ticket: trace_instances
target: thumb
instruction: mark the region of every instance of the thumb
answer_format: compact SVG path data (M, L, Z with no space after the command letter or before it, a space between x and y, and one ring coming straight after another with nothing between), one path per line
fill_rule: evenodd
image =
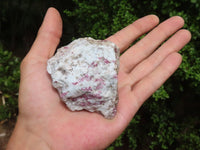
M49 8L45 16L42 24L38 32L38 34L35 40L29 53L28 54L31 58L38 59L46 60L51 57L54 53L60 41L60 40L62 33L62 20L60 15L58 11L54 8Z

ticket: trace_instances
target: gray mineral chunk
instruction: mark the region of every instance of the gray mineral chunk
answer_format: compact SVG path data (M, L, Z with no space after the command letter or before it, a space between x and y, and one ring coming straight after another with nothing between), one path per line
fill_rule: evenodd
M52 85L57 89L62 100L67 106L71 111L80 110L86 110L92 112L97 112L102 114L106 119L111 119L115 116L116 112L116 106L118 102L118 87L117 89L118 81L117 77L119 65L119 50L114 43L108 41L102 40L95 40L91 38L80 38L75 40L66 46L60 48L54 56L48 60L47 65L47 72L51 75L52 81Z

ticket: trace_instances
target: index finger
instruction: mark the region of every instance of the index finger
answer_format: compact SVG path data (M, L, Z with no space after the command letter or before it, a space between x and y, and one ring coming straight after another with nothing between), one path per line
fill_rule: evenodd
M159 18L157 16L153 15L149 15L147 16L146 16L137 20L131 24L121 30L117 32L113 35L107 38L106 40L110 41L116 44L120 50L120 52L122 52L128 48L131 44L134 41L139 37L145 33L149 31L155 27L159 22Z

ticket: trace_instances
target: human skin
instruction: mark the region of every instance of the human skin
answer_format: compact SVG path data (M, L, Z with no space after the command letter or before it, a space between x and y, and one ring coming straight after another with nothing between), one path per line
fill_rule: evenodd
M108 120L97 113L92 113L84 111L71 112L60 100L58 93L51 85L51 79L46 70L47 60L52 57L59 43L62 32L62 21L59 12L53 8L49 8L35 40L28 54L23 60L21 64L21 77L19 93L19 112L17 122L14 130L7 146L7 150L95 150L105 149L108 146L122 133L143 103L172 75L179 66L182 59L178 51L182 48L189 42L191 35L189 31L182 29L184 22L182 18L177 16L170 18L159 24L159 19L154 15L149 15L137 20L128 26L109 37L106 40L114 42L120 49L121 52L125 52L120 56L120 65L118 79L118 84L119 102L117 106L117 113L114 119ZM148 34L133 46L129 47L136 39L147 32Z

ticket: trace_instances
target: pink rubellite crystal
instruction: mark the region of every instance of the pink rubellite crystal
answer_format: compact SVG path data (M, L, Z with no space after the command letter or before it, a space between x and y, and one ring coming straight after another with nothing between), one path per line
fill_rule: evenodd
M108 41L102 40L96 40L89 38L80 38L61 48L57 50L57 54L48 60L47 65L47 71L51 76L52 80L52 84L58 91L61 98L68 108L73 111L78 110L86 110L92 112L97 112L102 114L106 119L111 119L115 116L116 112L116 106L118 102L118 90L117 86L118 82L117 78L119 65L119 50L114 43Z

